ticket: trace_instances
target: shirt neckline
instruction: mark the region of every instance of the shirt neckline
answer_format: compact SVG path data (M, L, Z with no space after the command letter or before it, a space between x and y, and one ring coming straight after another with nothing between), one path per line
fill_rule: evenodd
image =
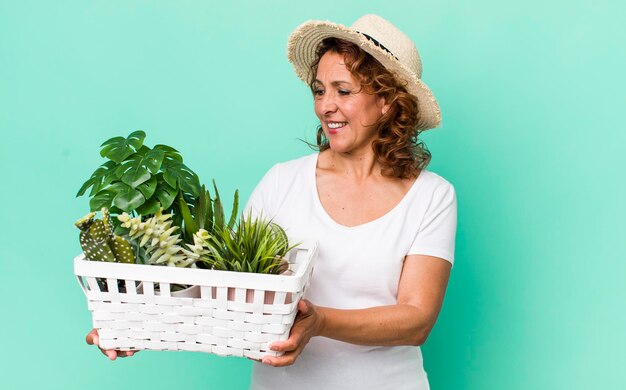
M422 170L409 189L395 206L383 215L372 220L355 226L348 226L340 224L331 217L323 206L321 202L317 188L317 178L316 171L318 159L320 152L312 154L309 174L312 176L311 184L311 189L314 202L314 207L316 207L319 215L326 220L328 224L342 230L355 230L367 227L368 226L377 224L386 219L391 215L396 213L408 200L416 190L424 175L424 170Z

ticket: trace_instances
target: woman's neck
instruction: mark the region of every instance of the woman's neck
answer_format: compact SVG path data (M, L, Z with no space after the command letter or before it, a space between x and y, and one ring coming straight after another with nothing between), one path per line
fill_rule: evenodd
M319 168L330 170L345 177L359 181L367 179L373 176L381 176L381 168L375 157L373 151L361 153L339 153L328 149L321 153L318 163Z

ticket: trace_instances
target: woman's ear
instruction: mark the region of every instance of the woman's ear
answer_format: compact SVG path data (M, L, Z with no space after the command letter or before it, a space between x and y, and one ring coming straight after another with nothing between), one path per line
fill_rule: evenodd
M381 106L381 111L382 115L385 115L388 111L390 107L390 106L388 103L387 105L384 97L381 97L379 101L379 103Z
M382 111L382 115L384 115L389 111L390 107L390 105L388 104L384 104L381 111Z

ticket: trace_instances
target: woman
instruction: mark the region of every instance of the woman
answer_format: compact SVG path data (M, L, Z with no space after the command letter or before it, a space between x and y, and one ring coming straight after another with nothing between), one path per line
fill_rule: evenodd
M456 219L456 202L454 189L446 180L424 169L431 156L417 140L417 132L439 125L440 113L432 93L420 80L421 64L414 44L401 32L387 21L375 15L361 17L351 28L327 22L307 22L293 32L289 39L288 55L299 77L310 84L313 93L315 112L320 121L317 140L320 152L275 166L266 174L253 193L247 207L253 213L266 215L285 228L291 236L313 238L319 242L319 252L311 282L288 340L272 344L271 349L284 352L282 356L265 358L254 366L251 388L256 389L296 388L303 389L429 389L419 346L424 343L437 318L444 296L453 260Z
M277 357L268 356L254 366L251 389L429 389L419 346L424 343L437 318L444 296L453 260L456 223L456 202L454 189L446 180L424 169L431 156L417 140L418 131L438 126L440 119L439 109L431 92L421 81L421 62L411 40L387 21L375 15L365 15L350 28L327 22L308 22L297 28L289 39L288 54L297 74L312 87L315 111L320 121L317 142L320 152L275 166L266 174L254 191L246 210L272 218L293 236L312 238L319 242L319 254L305 299L298 304L299 313L287 341L274 343L271 348L285 353ZM129 351L102 351L111 358L132 355ZM94 330L88 336L88 342L99 344Z

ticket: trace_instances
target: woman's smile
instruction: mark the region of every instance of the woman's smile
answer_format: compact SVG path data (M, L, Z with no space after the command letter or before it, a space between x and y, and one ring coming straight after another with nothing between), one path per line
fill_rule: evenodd
M349 123L345 122L332 122L328 121L330 122L326 122L326 124L328 128L328 133L331 135L337 134L343 128Z

